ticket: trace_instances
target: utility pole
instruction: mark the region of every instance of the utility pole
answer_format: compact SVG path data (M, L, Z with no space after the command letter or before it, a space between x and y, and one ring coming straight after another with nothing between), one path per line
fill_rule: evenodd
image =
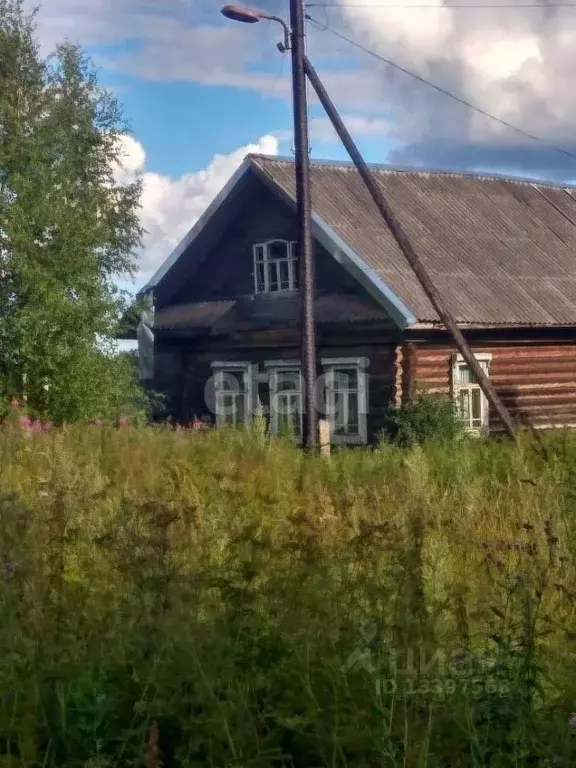
M303 399L306 416L304 420L304 445L314 451L318 444L318 417L316 393L316 350L314 316L315 281L311 231L310 175L306 80L310 81L331 122L352 160L381 215L439 317L451 335L457 348L474 373L485 396L498 415L508 435L516 441L515 427L511 417L475 356L433 282L400 223L394 214L379 185L360 153L314 68L306 56L305 47L305 14L302 0L290 0L290 17L291 31L283 19L255 9L232 5L225 6L221 12L227 18L245 23L256 23L263 20L275 21L284 28L284 43L278 46L283 53L290 46L292 57L297 211L298 223L298 252L300 263L301 327L301 359L303 378Z
M303 443L310 451L316 451L318 444L318 415L316 391L316 348L314 315L315 287L315 270L311 228L310 168L309 151L308 118L305 65L306 58L305 43L305 16L303 0L290 0L290 29L282 18L255 9L237 5L226 5L220 11L225 17L234 21L251 24L266 20L278 23L283 27L284 42L277 45L283 54L287 49L291 50L292 62L295 162L298 237L298 256L300 268L299 285L301 304L301 378L303 390L304 427Z
M303 439L305 447L312 451L316 451L318 440L318 418L316 388L316 349L314 311L315 287L315 269L311 228L310 162L309 153L309 139L305 63L306 59L305 44L305 14L302 0L290 0L290 16L294 119L295 161L298 232L298 253L300 268L299 290L301 298L301 361L304 413L304 432Z
M449 311L400 223L395 216L378 183L360 153L314 68L306 57L304 63L305 73L318 97L338 135L344 145L372 198L400 249L414 272L422 287L441 320L452 336L457 347L466 362L474 373L485 396L498 415L506 431L512 440L516 440L515 427L510 415L475 356L458 326L455 319Z

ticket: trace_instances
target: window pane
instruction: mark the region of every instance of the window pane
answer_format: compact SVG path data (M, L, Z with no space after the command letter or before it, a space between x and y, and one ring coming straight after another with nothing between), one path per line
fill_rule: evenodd
M268 276L269 282L268 286L268 290L272 292L278 291L279 287L278 282L278 262L267 263Z
M263 262L264 260L264 247L259 245L255 247L255 253L256 261L259 262Z
M289 271L289 264L287 260L278 262L279 278L279 286L280 290L287 290L290 288Z
M300 391L300 376L298 370L282 370L277 372L277 392L286 391Z
M470 422L470 390L462 390L459 394L458 407L460 415L461 420L468 426Z
M327 371L327 396L326 400L327 408L326 415L331 424L333 435L342 437L351 436L357 437L360 433L360 371L355 367L329 367Z
M359 435L359 428L358 395L355 393L340 393L336 399L335 408L330 416L330 420L334 434L338 436L355 435Z
M333 406L329 414L329 420L332 430L336 436L344 436L347 432L347 396L340 394L334 397Z
M277 395L276 400L277 415L276 413L279 431L283 431L288 427L296 437L300 437L301 427L300 423L301 405L301 398L299 393L295 392L284 392Z
M287 243L280 241L276 241L268 244L268 259L273 260L288 259L289 253Z
M356 391L358 390L358 371L354 368L347 369L335 368L332 371L333 388L337 391L347 391L351 390Z
M244 396L240 394L221 394L218 398L217 405L219 418L226 424L235 424L242 420Z
M222 371L218 378L220 385L220 389L225 391L240 392L245 391L244 371Z
M244 394L240 393L235 396L235 412L234 416L236 424L241 423L245 420L245 411L246 399Z
M478 388L472 389L471 398L472 426L477 427L482 425L482 391Z
M265 289L265 265L262 263L256 263L256 290L259 292L263 292Z
M457 367L458 373L458 382L461 384L467 384L476 383L476 376L467 364L462 364Z
M478 384L477 377L468 365L464 363L459 363L456 368L457 376L457 382L464 385L469 384ZM486 373L488 369L486 362L480 360L479 365Z
M221 369L216 371L215 385L216 389L216 413L219 423L230 424L237 424L243 422L248 412L249 405L248 400L249 387L248 374L245 368Z
M299 259L295 258L293 261L293 278L294 282L292 286L294 290L298 289L300 277L299 273L300 269L299 264Z
M358 395L355 393L349 393L348 398L348 412L347 416L348 420L347 427L348 431L354 433L358 433L359 417L359 408Z

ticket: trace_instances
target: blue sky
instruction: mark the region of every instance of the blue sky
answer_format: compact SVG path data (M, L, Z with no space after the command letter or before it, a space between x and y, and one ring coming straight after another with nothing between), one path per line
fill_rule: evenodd
M512 124L576 153L573 128L576 117L576 93L572 86L576 49L576 10L523 9L457 10L444 7L441 0L418 0L419 9L409 8L416 0L355 0L353 9L341 0L342 8L309 8L328 30L309 26L309 54L368 161L443 168L492 170L569 180L576 176L576 163L540 142L532 142L355 49L331 33L341 31L375 51L453 91ZM38 18L38 34L46 52L64 36L82 44L98 64L101 82L115 90L134 132L126 144L126 172L143 176L142 223L148 231L141 254L136 288L149 278L218 192L248 151L291 154L290 61L278 53L279 28L275 24L239 25L220 17L220 0L45 0ZM318 104L310 106L312 155L344 160L345 156ZM261 0L259 7L286 16L288 0Z
M186 80L150 80L117 72L106 64L133 52L135 47L132 41L111 47L90 46L88 50L97 62L106 62L99 71L102 81L118 93L135 135L146 149L148 170L176 177L183 172L205 168L216 154L228 154L265 134L277 135L279 139L279 154L288 155L292 152L292 139L286 135L291 132L293 116L289 93L290 57L278 54L268 28L266 38L270 43L267 60L262 61L259 72L268 75L271 84L264 94L254 89L229 85L208 85ZM329 129L321 107L312 102L310 106L310 118L312 122L312 152L314 156L345 160L346 154L336 137L328 136ZM370 159L381 163L385 158L390 144L383 132L375 129L367 140L362 134L358 139ZM229 27L232 23L224 19L216 12L212 21L216 25ZM382 119L383 109L367 109L362 112ZM249 28L255 37L261 29Z

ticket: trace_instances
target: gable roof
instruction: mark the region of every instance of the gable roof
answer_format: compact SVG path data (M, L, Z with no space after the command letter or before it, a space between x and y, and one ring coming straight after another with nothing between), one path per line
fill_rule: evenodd
M449 309L461 325L576 325L576 193L574 188L529 181L477 175L392 169L384 166L371 166L380 185ZM418 281L387 228L355 168L347 163L312 161L311 190L315 235L388 311L400 327L440 321ZM235 177L156 275L161 280L177 259L184 254L193 241L199 225L203 228L245 174L253 173L290 204L295 202L294 161L255 155L249 156Z
M372 167L376 177L441 295L459 323L498 325L576 325L576 197L572 188L504 178ZM311 191L313 209L408 306L420 322L439 320L413 272L400 251L354 167L343 163L312 162ZM291 198L295 197L294 164L289 161L264 157L253 157L252 162Z

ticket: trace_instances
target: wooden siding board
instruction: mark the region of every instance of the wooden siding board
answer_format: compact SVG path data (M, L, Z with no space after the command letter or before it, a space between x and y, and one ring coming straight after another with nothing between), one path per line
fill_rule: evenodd
M402 374L402 403L405 404L413 402L415 393L415 364L416 360L415 353L415 347L413 343L408 343L403 345Z
M180 304L233 299L254 294L254 276L253 247L255 243L277 238L292 241L297 240L297 220L294 212L265 186L261 185L251 193L250 204L246 201L241 212L222 233L192 277L182 283L181 288L170 298L170 304ZM359 294L361 289L357 282L338 264L322 245L315 242L316 284L318 291Z
M210 416L206 401L206 385L213 373L211 363L215 361L248 361L258 366L259 372L265 372L264 363L269 360L296 360L300 358L300 337L295 330L280 332L263 332L239 335L235 338L228 337L216 340L178 340L183 362L180 374L163 381L168 390L171 415L178 421L187 421L196 416ZM370 362L368 369L368 408L367 421L369 439L373 439L383 427L385 410L393 400L396 382L394 365L396 344L392 341L373 343L367 335L354 334L349 328L347 333L322 335L318 341L318 375L322 374L321 357L367 357ZM268 405L268 395L267 386L261 384L258 391L262 405ZM177 344L171 339L172 349Z
M490 368L490 378L512 415L519 423L537 426L548 424L568 424L576 421L576 342L535 343L512 347L501 342L496 344L484 343L472 344L475 354L490 353L492 357ZM419 388L432 393L445 394L450 392L450 382L452 358L456 350L448 344L439 345L416 343L415 349L414 375ZM500 431L495 415L490 413L491 430Z

